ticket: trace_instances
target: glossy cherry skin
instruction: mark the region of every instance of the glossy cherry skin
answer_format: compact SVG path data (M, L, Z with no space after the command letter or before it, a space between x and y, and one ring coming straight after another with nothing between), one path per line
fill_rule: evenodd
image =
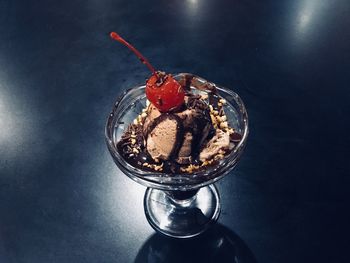
M181 85L169 74L168 74L162 84L156 83L159 82L157 75L153 75L147 80L146 85L146 95L149 101L157 108L162 112L167 112L172 110L183 104L185 94L183 89Z

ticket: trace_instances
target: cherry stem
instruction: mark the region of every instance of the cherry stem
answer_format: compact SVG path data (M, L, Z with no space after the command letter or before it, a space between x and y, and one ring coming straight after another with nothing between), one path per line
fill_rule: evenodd
M127 47L132 51L134 52L136 56L140 59L140 61L148 67L153 74L154 75L157 77L156 71L154 68L142 54L135 48L129 43L125 40L118 34L115 32L111 32L110 35L111 38L121 43Z

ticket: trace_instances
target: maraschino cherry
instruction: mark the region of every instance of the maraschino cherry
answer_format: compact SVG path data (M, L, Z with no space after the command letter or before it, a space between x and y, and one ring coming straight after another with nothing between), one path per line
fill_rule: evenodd
M173 78L171 74L167 74L163 72L154 70L154 68L143 55L130 44L116 33L112 31L110 34L111 38L123 44L136 54L136 55L141 61L144 64L149 68L153 75L147 80L146 85L146 95L149 101L157 108L161 111L164 112L170 111L180 106L184 101L184 97L185 93L181 85Z

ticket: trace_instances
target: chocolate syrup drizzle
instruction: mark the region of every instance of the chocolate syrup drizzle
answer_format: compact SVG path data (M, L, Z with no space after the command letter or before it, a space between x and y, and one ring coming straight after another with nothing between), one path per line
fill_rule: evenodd
M209 113L208 106L204 101L200 100L200 95L189 94L188 100L184 108L196 110L193 117L195 119L189 123L188 127L184 126L184 120L182 119L174 112L161 113L161 115L154 119L148 127L146 133L145 138L147 138L158 125L164 121L171 120L176 122L176 135L175 142L171 151L169 155L169 160L166 165L174 172L179 170L180 165L175 161L178 159L180 150L184 142L186 133L190 132L192 136L191 146L190 163L199 163L198 157L201 149L201 145L203 138L203 133L206 140L210 139L215 135L215 130L213 127Z

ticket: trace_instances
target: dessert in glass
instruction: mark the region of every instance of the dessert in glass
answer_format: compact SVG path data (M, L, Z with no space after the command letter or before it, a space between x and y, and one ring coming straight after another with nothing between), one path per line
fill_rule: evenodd
M126 90L117 100L108 118L105 130L107 146L114 161L121 171L135 181L147 187L144 199L144 208L147 220L155 230L168 236L179 238L186 238L195 236L203 232L218 219L220 212L220 198L214 183L230 172L236 165L242 154L247 140L248 130L248 116L243 102L235 92L216 85L190 73L182 73L173 75L155 70L142 55L116 33L111 33L111 37L129 47L150 69L152 74L145 84Z

